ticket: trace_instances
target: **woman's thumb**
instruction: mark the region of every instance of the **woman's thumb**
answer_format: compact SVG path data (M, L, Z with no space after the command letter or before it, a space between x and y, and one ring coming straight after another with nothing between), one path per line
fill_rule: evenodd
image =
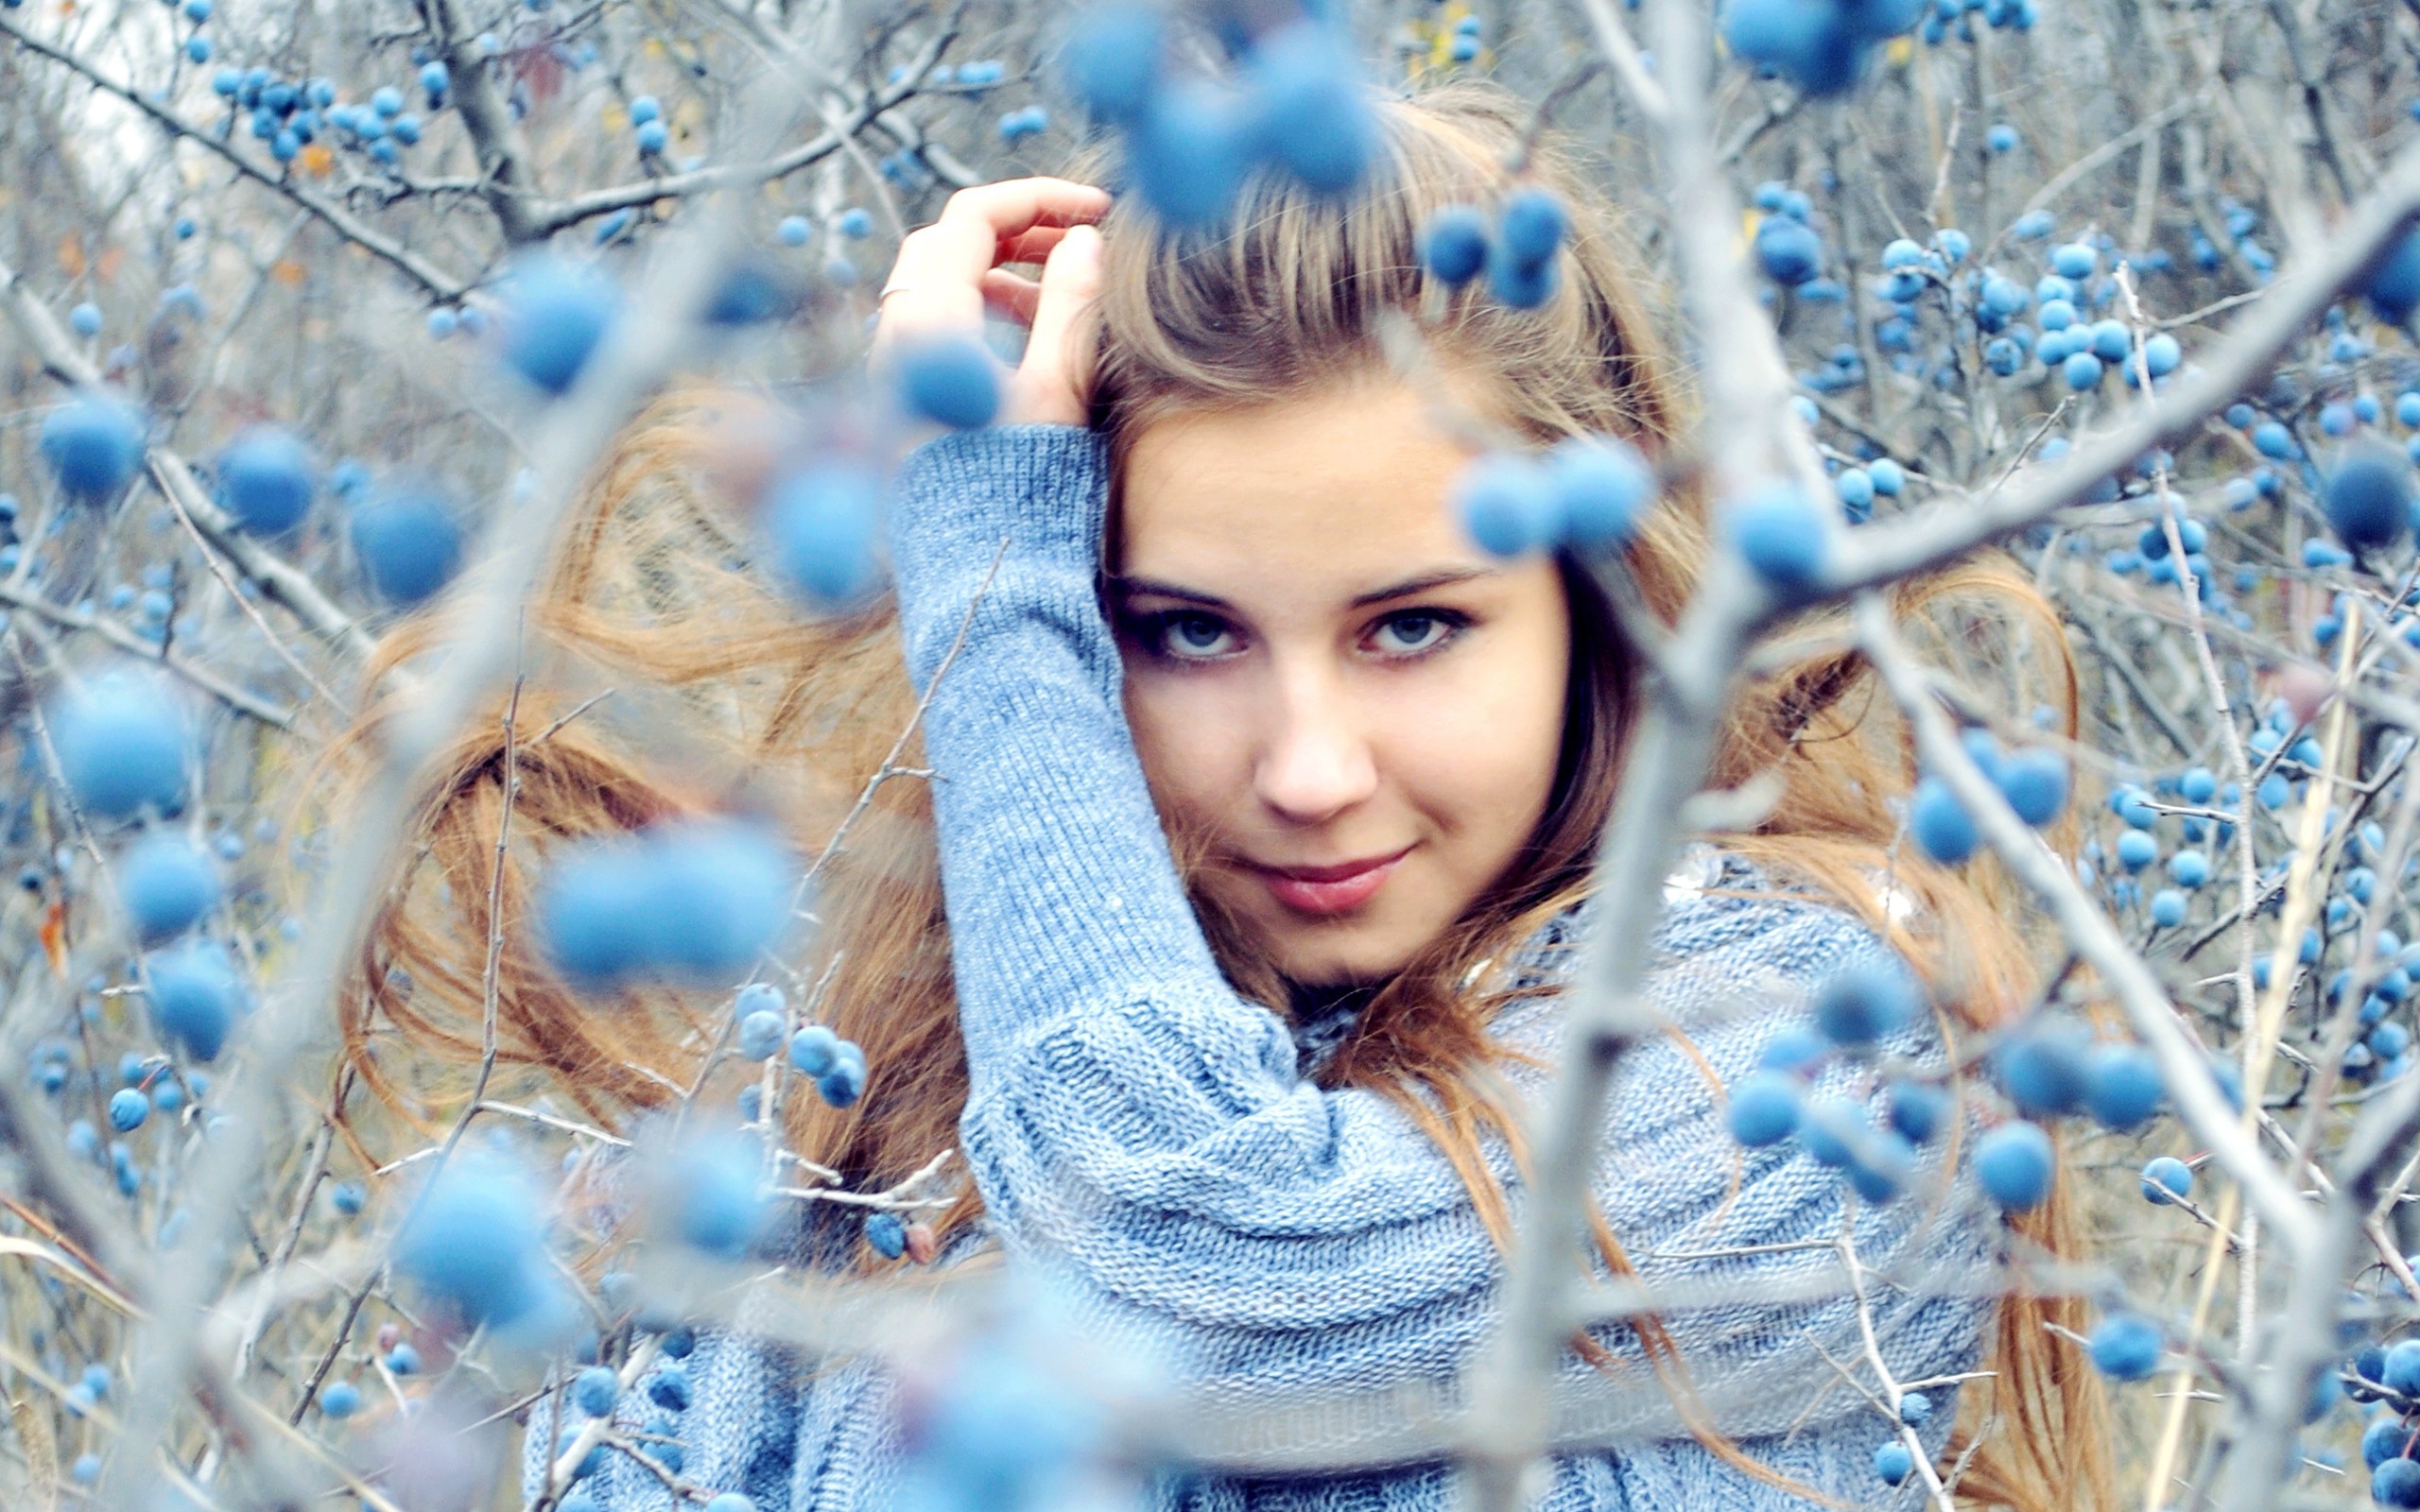
M1082 329L1083 318L1098 293L1101 244L1098 231L1088 224L1071 227L1046 258L1040 283L1040 293L1019 377L1029 412L1025 418L1033 421L1081 424L1087 417L1090 349Z

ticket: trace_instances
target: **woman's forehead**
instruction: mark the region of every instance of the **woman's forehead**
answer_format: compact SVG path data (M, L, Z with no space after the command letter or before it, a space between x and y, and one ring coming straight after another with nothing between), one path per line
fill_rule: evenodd
M1123 572L1150 575L1183 567L1247 572L1254 566L1310 559L1335 567L1404 562L1487 564L1454 521L1445 504L1450 484L1472 455L1438 430L1420 397L1403 386L1355 386L1247 408L1190 413L1155 424L1137 437L1128 457L1121 492Z

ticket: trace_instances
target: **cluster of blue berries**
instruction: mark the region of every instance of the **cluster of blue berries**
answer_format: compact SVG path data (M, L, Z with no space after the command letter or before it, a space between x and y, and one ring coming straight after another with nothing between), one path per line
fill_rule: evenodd
M2064 754L2049 746L2029 747L2008 753L1990 731L1975 726L1963 731L1962 742L1968 754L2020 818L2036 829L2054 822L2067 808L2070 785L2069 765ZM1980 846L1980 833L1972 816L1948 784L1935 774L1921 776L1908 805L1908 833L1921 850L1937 865L1955 866L1967 861Z
M1257 35L1230 37L1241 65L1234 82L1176 74L1163 13L1141 0L1108 0L1089 12L1072 34L1063 55L1068 83L1095 118L1118 128L1125 149L1125 170L1143 199L1165 223L1181 228L1201 228L1222 221L1252 171L1262 166L1284 171L1317 192L1341 195L1362 181L1376 147L1376 126L1370 100L1347 45L1326 23L1306 18Z
M1534 310L1551 300L1560 284L1557 256L1568 233L1568 213L1559 198L1542 187L1522 186L1508 193L1491 223L1487 214L1474 205L1447 205L1435 212L1420 231L1420 254L1425 269L1449 288L1458 289L1485 272L1489 295L1496 301L1512 309Z
M1984 367L1998 377L2035 382L2055 376L2064 393L2096 390L2113 369L2129 387L2139 384L2138 360L2156 387L2184 365L2183 346L2166 331L2145 334L2138 359L2134 330L2110 315L2118 297L2112 239L2097 232L2049 249L2047 269L2030 285L1996 267L1973 266L1971 238L1956 227L1945 227L1924 243L1902 237L1885 247L1870 291L1881 303L1873 330L1874 344L1897 371L1951 388L1961 383L1960 348L1969 335L1981 338ZM1822 275L1827 253L1805 193L1769 181L1754 193L1760 216L1751 249L1759 267L1775 284L1793 291L1798 306L1837 305L1844 336L1857 329L1846 284ZM1817 393L1842 390L1864 383L1863 353L1854 342L1834 345L1824 367L1800 375L1800 381ZM2055 228L2047 212L2033 212L2011 224L2010 236L2017 243L2046 242ZM1946 328L1928 352L1920 351L1928 309L1939 309ZM2128 258L2139 274L2165 270L2171 260L2158 250ZM2022 318L2031 311L2039 329Z
M634 833L579 841L548 868L536 901L537 933L547 958L578 990L601 994L642 984L708 987L744 976L788 924L798 871L785 843L760 825L721 817L659 819Z
M1725 0L1719 17L1722 39L1735 55L1783 77L1812 95L1830 95L1847 92L1863 78L1872 51L1890 39L1914 29L1925 13L1924 0ZM1942 0L1959 10L1958 0Z
M689 1368L699 1342L692 1329L641 1316L632 1326L658 1335L656 1361L625 1390L622 1371L604 1360L604 1341L595 1332L583 1336L573 1352L573 1362L583 1366L573 1375L566 1389L571 1407L584 1419L609 1419L635 1403L638 1413L621 1425L631 1431L623 1439L628 1452L646 1459L668 1482L687 1469L686 1446L679 1416L689 1409L696 1396ZM600 1440L572 1464L569 1486L557 1504L564 1512L597 1512L600 1505L589 1484L606 1463L606 1446ZM738 1491L700 1491L702 1512L755 1512L756 1503ZM631 1279L624 1272L604 1278L609 1304L627 1312ZM581 1437L585 1423L566 1422L557 1430L553 1452L559 1457L570 1452Z
M456 508L425 484L400 482L373 493L357 485L337 490L340 496L355 501L350 523L352 542L372 589L392 604L423 602L452 578L460 559L461 528ZM38 449L65 499L89 506L108 505L121 497L143 460L147 423L141 410L112 391L93 388L50 412L41 428ZM258 536L284 536L301 525L321 485L317 463L302 441L278 426L257 426L236 437L217 456L214 469L216 500L238 524ZM164 642L170 610L164 567L154 563L160 580L140 595L130 584L112 594L112 609L143 608L138 632ZM560 357L559 345L534 335L526 361L543 372ZM0 526L12 525L18 509L14 496L0 494ZM18 545L0 548L0 572L16 567ZM113 812L104 792L101 813Z
M1616 437L1569 437L1538 455L1510 452L1490 453L1471 464L1454 484L1455 506L1465 531L1491 555L1509 558L1560 546L1581 551L1620 548L1632 540L1657 490L1654 470L1634 446Z
M791 1067L813 1080L822 1100L836 1108L849 1108L863 1094L867 1080L867 1063L863 1051L853 1041L841 1039L828 1028L818 1024L807 1024L789 1036L786 1054Z
M399 166L402 149L420 144L425 131L423 117L409 112L403 91L389 85L376 89L366 104L338 103L337 84L328 78L284 79L264 66L247 70L222 66L213 77L214 92L227 102L229 112L215 128L221 139L231 135L238 115L246 119L251 136L268 145L271 155L279 163L292 163L306 146L324 140L331 146L357 152L384 168ZM443 98L441 89L431 95L431 109L437 108Z
M744 1060L761 1063L786 1050L789 1066L814 1082L822 1099L833 1108L848 1108L861 1096L866 1084L867 1063L862 1048L817 1023L791 1030L785 994L776 987L759 983L743 988L735 1002L737 1055ZM752 1086L743 1091L743 1110L752 1121L761 1111L754 1105Z
M468 1326L508 1330L527 1321L545 1326L569 1304L548 1259L544 1196L517 1163L493 1151L465 1147L430 1179L398 1230L391 1252L393 1268Z

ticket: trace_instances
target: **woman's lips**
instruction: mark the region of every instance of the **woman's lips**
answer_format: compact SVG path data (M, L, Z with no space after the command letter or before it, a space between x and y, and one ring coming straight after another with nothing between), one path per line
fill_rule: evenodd
M1411 847L1391 856L1337 867L1277 869L1254 866L1253 869L1280 903L1302 914L1327 917L1350 912L1367 903L1377 892Z

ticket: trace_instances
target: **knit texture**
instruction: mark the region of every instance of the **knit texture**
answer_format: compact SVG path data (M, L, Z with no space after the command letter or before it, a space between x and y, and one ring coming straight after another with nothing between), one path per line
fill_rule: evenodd
M1453 1486L1414 1410L1446 1404L1493 1324L1501 1263L1456 1172L1399 1109L1369 1091L1322 1091L1305 1074L1335 1043L1331 1022L1299 1043L1281 1018L1227 988L1181 886L1121 710L1119 654L1096 595L1108 473L1099 438L1071 426L1012 426L950 436L923 446L904 464L888 525L908 670L925 690L965 623L966 637L934 692L925 727L970 1090L960 1144L986 1208L985 1236L1016 1266L1048 1273L1093 1339L1158 1362L1184 1389L1209 1468L1159 1478L1145 1498L1155 1508L1426 1512L1449 1505ZM1661 1313L1711 1421L1770 1469L1856 1506L1917 1500L1876 1478L1872 1456L1893 1428L1831 1361L1871 1383L1856 1304L1832 1288L1844 1235L1866 1268L1873 1337L1902 1381L1976 1369L1992 1304L1980 1283L2001 1243L1996 1212L1941 1166L1948 1129L1923 1149L1908 1196L1872 1205L1790 1143L1745 1151L1728 1137L1719 1089L1745 1077L1774 1036L1807 1024L1810 994L1845 969L1905 969L1859 920L1700 846L1669 881L1644 990L1673 1031L1624 1056L1604 1127L1595 1191L1615 1233L1648 1280L1732 1291ZM905 1485L896 1379L874 1358L808 1361L747 1336L744 1318L688 1359L689 1406L668 1413L633 1390L617 1412L628 1428L668 1416L694 1485L747 1492L762 1512L890 1508ZM1566 1349L1555 1397L1548 1508L1769 1509L1810 1504L1740 1472L1692 1438L1626 1321L1591 1328L1614 1362L1602 1371ZM1559 981L1587 923L1585 905L1552 922L1502 969L1516 989ZM661 1480L616 1452L581 1488L603 1512L658 1512L675 1504ZM1525 996L1497 1021L1501 1040L1553 1065L1563 1034L1559 998ZM1882 1118L1888 1096L1870 1068L1832 1064L1812 1088ZM577 1423L574 1408L536 1407L527 1462L536 1486L555 1421ZM1923 1024L1885 1041L1886 1055L1939 1066L1938 1038ZM1936 1387L1924 1443L1938 1453L1956 1410L1955 1387ZM1501 1146L1488 1154L1518 1216L1524 1195ZM1534 1102L1550 1073L1514 1066L1512 1086Z

